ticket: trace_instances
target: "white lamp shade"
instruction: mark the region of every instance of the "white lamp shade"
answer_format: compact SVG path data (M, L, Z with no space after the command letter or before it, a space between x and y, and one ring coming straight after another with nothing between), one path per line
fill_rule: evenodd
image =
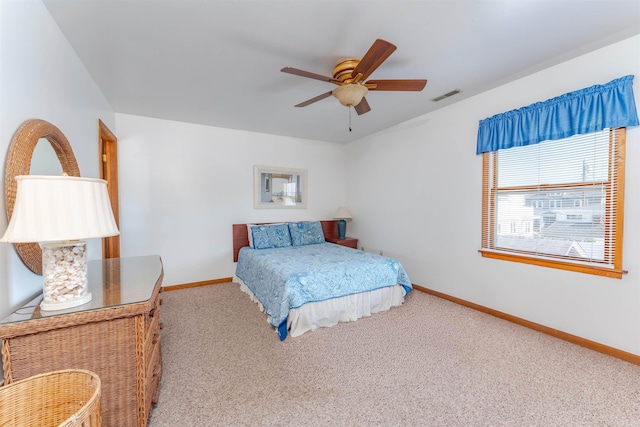
M17 193L11 219L5 233L0 242L24 243L31 242L46 242L76 240L114 236L119 234L109 200L106 180L66 176L47 176L25 175L16 177L17 183Z
M336 212L333 217L335 219L352 219L352 215L351 214L347 208L343 206L340 206Z

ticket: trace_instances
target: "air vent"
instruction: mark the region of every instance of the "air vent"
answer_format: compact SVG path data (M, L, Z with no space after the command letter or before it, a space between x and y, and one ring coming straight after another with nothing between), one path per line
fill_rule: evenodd
M457 94L461 92L460 90L456 89L452 91L432 99L432 101L437 102L452 96Z

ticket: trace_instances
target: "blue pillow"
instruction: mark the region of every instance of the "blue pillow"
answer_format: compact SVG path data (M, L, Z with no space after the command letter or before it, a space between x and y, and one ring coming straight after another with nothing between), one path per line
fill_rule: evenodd
M291 242L293 246L298 246L321 243L325 242L325 239L321 223L318 220L313 222L303 222L289 223L289 230L291 238Z
M253 246L254 249L261 249L283 247L291 246L292 242L287 224L279 224L275 225L259 225L251 227Z

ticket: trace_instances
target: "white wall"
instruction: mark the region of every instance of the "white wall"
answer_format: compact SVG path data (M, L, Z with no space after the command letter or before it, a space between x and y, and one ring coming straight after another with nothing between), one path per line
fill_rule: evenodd
M640 354L640 128L627 130L627 152L624 241L624 268L630 272L620 280L484 258L479 254L481 209L481 156L475 155L478 121L492 115L630 74L636 75L634 86L635 99L640 101L640 36L636 36L463 101L351 144L347 148L347 201L354 217L350 233L366 246L383 250L385 254L396 257L403 263L413 283L635 354Z
M108 103L40 0L0 0L0 162L3 166L13 134L24 121L34 118L44 119L55 125L64 133L73 149L83 176L98 177L98 118L102 119L112 130L115 125L115 116ZM0 318L4 318L15 308L42 291L42 277L34 274L26 268L10 244L0 243ZM89 259L101 258L100 241L89 241ZM4 234L7 224L4 196L0 200L0 234Z
M165 264L165 286L231 276L235 270L231 258L231 223L330 218L337 207L347 203L355 218L349 225L349 235L359 238L365 247L378 248L402 261L414 283L636 354L640 354L640 129L634 127L627 132L627 163L624 266L630 273L619 280L482 258L477 252L480 242L481 158L474 153L478 121L491 115L629 74L640 74L640 35L498 88L351 144L345 147L327 143L221 129L125 115L116 116L40 0L0 0L0 159L3 163L14 131L28 118L41 118L56 124L68 138L74 150L83 176L98 177L97 121L100 117L119 137L122 255L161 254ZM305 210L253 210L252 166L256 164L309 169L309 207ZM0 244L0 318L41 290L41 277L28 272L9 244ZM89 258L100 257L98 241L90 241ZM636 100L640 100L640 82L635 81ZM6 218L0 214L0 231L6 228ZM0 198L0 210L5 211L4 198Z
M336 144L226 129L120 114L116 114L120 193L121 256L158 254L162 257L165 271L164 286L182 284L234 276L235 268L232 258L232 223L330 219L345 199L344 147ZM253 209L253 165L299 168L308 170L308 209Z

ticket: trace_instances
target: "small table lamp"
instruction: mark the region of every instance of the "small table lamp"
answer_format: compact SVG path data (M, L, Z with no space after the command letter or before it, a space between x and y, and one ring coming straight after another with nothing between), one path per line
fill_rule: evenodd
M334 219L338 219L338 239L345 239L346 233L346 219L352 219L351 213L349 211L346 207L339 207L334 215Z
M80 239L100 238L119 235L109 200L106 181L98 179L63 176L47 176L25 175L16 177L17 183L16 197L13 212L7 229L0 242L20 243L39 242L42 249L43 277L43 290L44 296L40 308L44 310L58 310L77 306L91 301L92 297L87 284L87 263L86 242Z

